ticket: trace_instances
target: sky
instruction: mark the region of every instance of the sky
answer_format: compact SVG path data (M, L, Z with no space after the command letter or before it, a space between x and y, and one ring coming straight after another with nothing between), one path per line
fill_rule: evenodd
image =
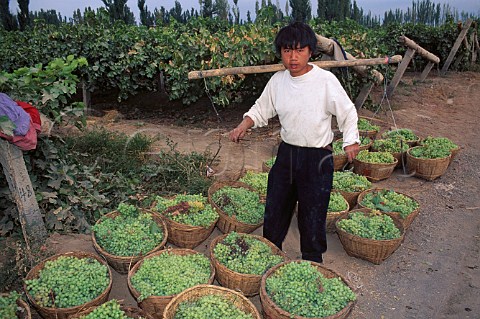
M38 11L42 9L46 10L53 9L62 14L62 16L71 17L73 12L79 7L82 12L85 7L90 7L94 9L104 6L102 0L81 0L77 1L71 0L30 0L29 7L30 11ZM384 12L389 10L398 8L404 11L412 5L412 0L398 0L394 1L388 0L356 0L358 6L363 8L365 14L371 11L372 15L379 15L383 17ZM445 1L441 0L437 1L433 0L434 3L448 3L451 7L456 8L459 12L464 11L480 15L480 0L459 0ZM146 0L146 5L149 11L153 12L155 8L165 7L168 10L174 7L175 0ZM246 13L250 10L252 18L254 17L255 5L256 0L238 0L241 18L246 20ZM183 11L193 8L199 10L199 0L178 0L182 6ZM138 0L128 0L127 4L135 15L138 23L139 17ZM16 13L18 9L17 0L10 0L10 6L12 13ZM312 15L316 17L317 4L317 0L311 0L312 10ZM280 8L285 13L285 5L287 0L278 0ZM234 0L228 0L232 8ZM270 0L275 5L277 0Z

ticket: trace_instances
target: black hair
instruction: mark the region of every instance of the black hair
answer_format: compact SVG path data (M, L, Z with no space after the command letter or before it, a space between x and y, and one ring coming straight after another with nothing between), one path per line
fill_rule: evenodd
M281 54L281 49L284 48L294 49L298 47L298 45L302 48L308 46L313 54L316 49L317 41L315 33L310 26L302 22L297 22L290 23L290 24L280 29L276 36L274 43L277 55L280 56Z

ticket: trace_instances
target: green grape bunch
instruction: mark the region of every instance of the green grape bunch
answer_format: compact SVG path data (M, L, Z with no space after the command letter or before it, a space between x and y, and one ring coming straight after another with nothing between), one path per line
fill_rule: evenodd
M435 159L446 158L450 156L451 154L451 150L446 148L441 148L437 146L438 145L431 143L433 144L426 144L422 146L418 146L414 147L409 150L409 154L416 158L431 159Z
M361 175L351 172L346 172L338 171L334 172L332 190L338 190L348 192L360 192L370 188L371 187L371 183L365 176Z
M342 219L337 222L339 228L351 234L364 238L379 240L386 240L395 239L401 237L401 233L393 221L391 217L385 214L365 214L361 212L355 212L349 214L348 218Z
M422 140L420 145L424 145L433 146L440 149L445 149L450 151L458 148L459 146L446 137L435 137L429 136Z
M12 291L5 295L0 295L0 319L10 319L17 318L17 308L18 310L17 300L21 298L20 294L16 291Z
M235 232L230 232L223 240L216 244L213 250L214 255L218 262L233 271L244 274L261 275L265 273L268 269L277 264L285 260L282 256L274 254L270 246L251 235L245 234L239 234Z
M174 319L251 319L255 319L252 315L245 312L237 307L224 296L211 294L199 297L200 298L190 301L184 301L179 304L175 314Z
M120 304L115 298L104 303L97 307L92 311L88 314L80 317L77 319L131 319L121 308ZM145 319L142 317L134 317L140 319Z
M250 186L255 190L262 196L266 196L267 191L268 179L268 173L264 172L260 172L248 171L246 173L239 181L244 183Z
M344 211L348 209L348 203L345 199L340 193L336 192L332 192L330 196L329 204L328 207L327 212L339 212Z
M384 138L400 137L405 139L407 141L417 141L419 138L411 129L403 128L402 129L398 129L389 131L383 133L382 136Z
M413 199L405 195L396 192L392 190L382 189L383 190L378 190L367 192L360 202L360 205L375 210L379 210L383 212L397 212L400 214L401 218L405 218L414 211L419 208L419 203Z
M200 194L179 194L171 198L166 198L158 196L156 198L155 210L161 213L168 218L176 222L187 225L208 228L211 224L216 222L218 218L218 214L208 202L207 198Z
M372 145L372 149L379 152L385 152L398 153L407 151L409 147L409 145L406 140L402 137L400 136L396 136L398 137L392 137L384 139L379 139L374 141Z
M395 158L391 153L387 152L371 152L367 150L363 150L358 153L356 159L362 162L370 163L389 164L393 163L395 162Z
M371 122L366 119L362 118L359 118L357 124L358 130L361 131L374 131L378 132L380 129L380 127L376 125L371 124Z
M345 152L343 148L343 140L338 140L333 142L333 155L341 155L345 154ZM366 146L370 144L372 140L369 137L365 136L361 136L360 139L360 146Z
M255 192L242 187L235 187L225 186L215 192L212 196L212 198L216 205L222 209L228 216L234 217L239 221L244 223L253 225L262 222L264 214L264 205L260 201L259 195Z

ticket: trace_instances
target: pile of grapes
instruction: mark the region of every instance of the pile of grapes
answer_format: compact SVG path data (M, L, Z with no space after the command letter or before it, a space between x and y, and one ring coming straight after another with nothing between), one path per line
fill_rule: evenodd
M179 304L174 319L193 319L197 318L202 319L208 318L209 319L253 319L254 317L250 314L248 314L238 308L226 298L219 295L205 295L193 301L185 301Z
M330 198L327 212L339 212L344 211L348 209L348 203L345 199L341 194L336 192L332 192L330 196Z
M458 145L454 143L449 139L444 137L436 137L428 136L428 137L423 140L422 139L421 145L427 145L439 148L440 149L444 149L453 150L458 148Z
M272 249L267 244L248 234L239 234L235 232L231 232L220 242L216 244L213 250L215 258L222 264L233 271L244 274L261 275L273 266L283 261L283 257L278 255L273 254Z
M238 181L245 183L250 186L255 190L262 196L266 196L267 191L268 177L268 173L262 172L247 171L246 174Z
M101 247L111 254L118 256L135 256L145 254L153 249L161 243L164 237L163 230L153 219L151 214L141 212L134 206L121 203L116 210L120 213L114 218L104 217L91 228L94 232L96 240Z
M79 317L79 319L114 319L112 318L119 319L129 319L129 318L124 311L120 309L120 305L117 300L113 299L97 307L87 315Z
M363 118L359 118L357 124L358 130L361 131L374 131L378 132L380 129L380 127L376 125L371 124L368 120Z
M20 297L21 298L20 294L15 291L13 291L3 296L0 295L0 318L3 319L10 319L17 318L17 313L16 315L18 304L17 306L17 301Z
M333 142L333 154L336 155L341 155L345 154L345 152L343 148L343 140L338 140ZM365 146L370 144L372 140L369 137L363 136L359 138L361 143L360 146Z
M260 201L259 195L255 192L241 187L233 187L227 186L218 190L212 195L212 199L219 208L229 216L234 217L239 221L248 224L252 224L252 225L260 223L263 219L264 211L264 206Z
M360 202L360 205L366 207L370 208L374 210L379 210L383 212L398 212L402 218L406 218L409 214L418 209L419 205L416 201L409 197L391 190L384 189L382 190L378 190L367 192Z
M327 278L314 266L310 263L305 261L303 262L293 262L287 263L274 271L266 280L266 290L268 295L273 301L278 306L289 313L293 316L314 317L326 317L335 314L347 306L349 302L354 301L356 297L352 290L339 278Z
M131 278L131 282L133 286L140 294L139 302L150 296L168 296L177 294L190 287L200 284L207 284L211 275L211 264L209 259L204 255L199 253L184 255L176 254L172 252L165 252L158 255L145 258L135 273Z
M413 157L427 159L436 159L449 157L451 153L451 149L443 148L438 147L437 145L432 143L433 144L426 144L422 146L418 146L414 147L409 150L409 154L413 156Z
M102 264L95 259L91 258L80 258L69 256L61 256L57 258L58 259L46 261L37 278L25 281L28 292L39 305L44 307L63 308L68 308L84 304L98 297L101 293L105 291L110 282L108 267Z
M155 210L161 213L173 221L183 224L208 228L211 224L216 222L219 216L213 208L208 202L206 197L199 194L192 195L184 194L179 194L170 199L157 196L157 203L155 206Z
M365 176L356 174L352 172L345 172L337 171L339 172L334 172L332 188L334 190L339 190L347 192L360 192L370 188L371 187L371 183Z
M383 138L397 138L399 137L404 139L407 141L416 141L420 138L410 129L402 128L403 129L399 129L385 132L382 135Z
M409 146L406 140L402 137L390 137L392 138L381 139L375 140L372 145L372 150L376 151L377 152L386 152L397 153L404 152L408 150Z
M367 238L377 240L389 240L401 237L401 233L394 223L391 217L385 214L377 213L369 214L365 214L361 212L355 212L349 214L348 218L342 219L337 222L338 227L349 233L363 238Z
M370 152L367 150L363 150L358 153L356 159L362 162L369 163L375 163L380 164L378 163L387 164L393 163L395 162L395 158L394 157L391 153L387 152Z

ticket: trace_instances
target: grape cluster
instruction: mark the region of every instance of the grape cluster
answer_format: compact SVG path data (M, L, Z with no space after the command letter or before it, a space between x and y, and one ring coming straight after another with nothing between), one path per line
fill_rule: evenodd
M258 194L243 187L233 187L227 186L220 189L213 194L212 198L216 205L218 205L228 216L235 217L238 221L249 224L258 224L263 220L264 212L264 204L261 203Z
M370 188L371 187L371 183L365 176L356 174L352 172L348 172L336 171L333 176L333 180L332 189L337 190L348 192L360 192Z
M363 118L359 118L357 124L358 130L361 131L377 131L377 133L380 129L380 127L376 125L371 124L368 120Z
M140 301L150 296L167 296L179 293L188 288L200 284L207 284L211 275L211 264L209 259L201 253L184 255L167 252L164 253L145 259L135 273L131 278L131 282L134 288L140 292Z
M419 139L417 135L410 129L402 128L403 129L398 129L385 132L382 135L383 138L402 137L407 141L416 141Z
M332 192L330 196L330 198L327 212L340 212L346 210L348 207L348 203L345 199L341 194L336 192Z
M418 146L411 148L409 152L412 156L417 158L432 159L444 158L448 157L452 153L450 149L441 148L432 143L433 144L427 144L423 146Z
M385 212L398 212L402 218L406 218L409 214L416 210L419 206L418 202L409 197L391 190L383 189L385 190L378 190L367 192L361 201L361 205L375 210L379 210Z
M290 262L276 269L266 280L266 291L275 304L293 316L314 317L325 317L333 315L343 309L350 301L354 301L356 297L352 290L339 278L327 278L314 266L308 262Z
M250 186L254 189L262 196L266 196L267 191L268 177L268 173L262 172L247 171L246 174L238 181L245 183Z
M139 211L137 207L133 205L124 203L120 203L117 208L117 210L120 214L121 215L125 217L137 217L139 213Z
M444 137L436 137L428 136L428 137L424 139L421 143L423 145L432 145L435 147L442 149L446 149L451 150L456 149L459 147L449 139Z
M151 214L147 213L139 213L135 214L121 214L113 218L105 217L92 227L96 240L101 247L111 254L118 256L135 256L145 254L153 249L161 243L164 237L163 230L153 219Z
M29 293L38 304L44 307L65 308L81 305L90 301L96 298L108 287L110 280L107 266L104 265L92 258L80 258L69 256L61 256L57 258L58 259L46 261L43 268L39 273L37 278L25 281Z
M338 140L333 142L333 154L336 155L341 155L345 154L345 152L343 148L343 140ZM366 145L370 144L371 140L370 138L366 136L362 136L361 138L360 136L360 146L366 146Z
M265 160L265 165L270 168L273 166L276 160L276 156L275 156L271 158L266 161Z
M219 218L218 214L208 202L206 197L200 194L188 195L190 194L178 194L174 198L169 199L158 196L156 197L157 203L155 207L156 211L160 212L173 221L183 224L207 228Z
M117 300L113 299L97 307L87 315L80 317L79 319L128 319L131 318L127 316L124 311L120 309L120 305Z
M367 238L377 240L386 240L398 238L401 236L401 232L396 226L390 216L383 214L365 214L361 212L350 213L348 218L338 221L337 225L343 230L349 233L363 238Z
M358 154L356 158L357 159L362 162L371 163L383 163L387 164L396 162L394 157L391 153L387 152L370 152L367 150L363 150L358 153Z
M0 319L10 319L17 318L16 312L17 310L17 300L21 297L19 293L15 291L11 291L8 295L4 296L0 296Z
M272 253L272 249L267 244L248 234L239 234L235 232L231 232L220 242L216 244L213 250L215 258L222 264L233 271L244 274L261 275L273 266L283 261L283 257Z
M185 301L179 304L174 319L249 319L253 319L254 317L238 308L225 297L218 295L205 295L193 301Z
M395 137L392 137L384 139L379 139L374 141L372 145L372 149L378 152L404 152L408 150L409 146L407 142L403 137L399 136Z

